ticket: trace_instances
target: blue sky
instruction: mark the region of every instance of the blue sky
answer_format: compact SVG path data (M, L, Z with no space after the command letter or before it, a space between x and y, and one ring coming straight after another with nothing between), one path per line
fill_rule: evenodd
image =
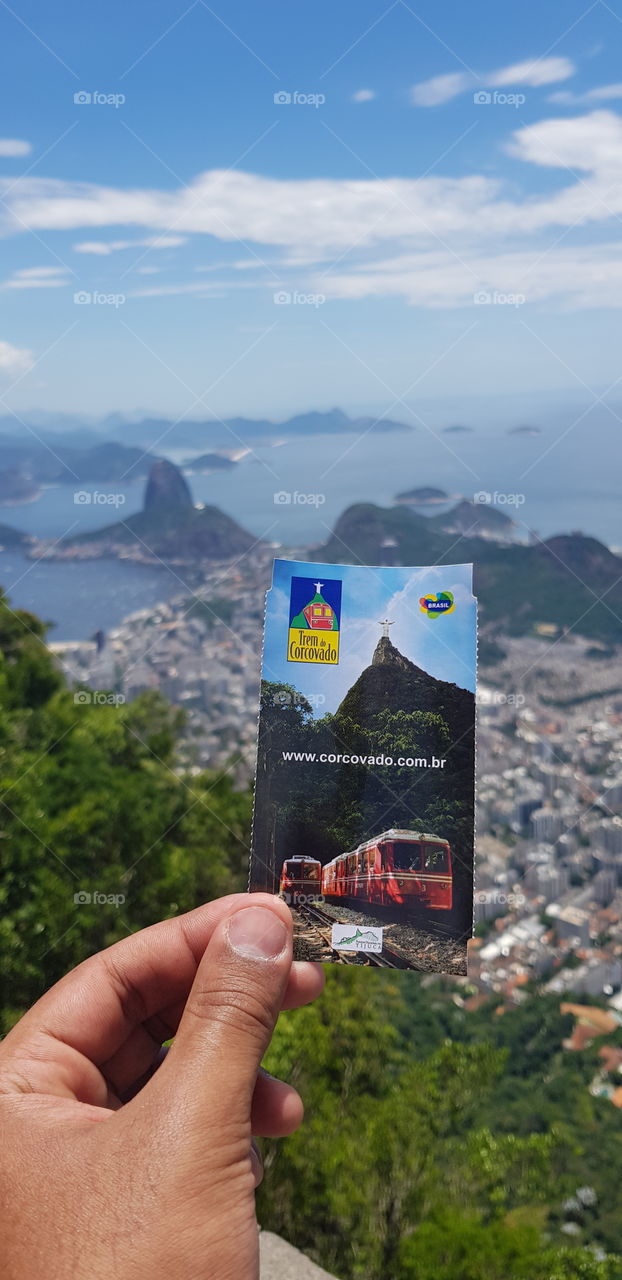
M262 678L291 684L309 698L316 716L335 711L350 687L369 663L382 632L380 621L387 618L393 623L389 631L391 641L405 656L432 675L473 691L475 687L476 605L471 593L472 569L468 564L422 568L324 565L276 559L271 590L268 595ZM329 667L313 663L287 661L288 629L291 577L299 575L342 580L342 596L339 664ZM454 595L455 611L432 620L420 611L419 597L448 590Z
M18 10L0 9L2 120L0 124L0 390L3 410L54 409L98 415L116 409L202 417L242 414L280 418L302 409L332 405L404 418L421 397L525 392L604 392L619 375L622 185L622 6L618 3L521 4L345 3L150 3L50 6L27 0Z

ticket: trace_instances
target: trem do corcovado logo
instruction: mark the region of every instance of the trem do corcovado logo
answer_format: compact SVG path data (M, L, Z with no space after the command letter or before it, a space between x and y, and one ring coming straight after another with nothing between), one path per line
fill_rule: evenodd
M453 594L448 591L444 591L434 594L429 594L420 598L420 611L432 619L442 615L452 613L455 609L455 603Z
M327 580L323 581L293 576L291 582L287 653L287 661L338 664L341 612L342 580Z

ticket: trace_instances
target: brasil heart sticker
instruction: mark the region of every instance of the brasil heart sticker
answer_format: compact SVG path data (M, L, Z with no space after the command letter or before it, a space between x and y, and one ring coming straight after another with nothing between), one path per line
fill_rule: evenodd
M455 609L455 604L453 594L447 590L436 594L430 594L420 598L420 610L430 618L435 618L439 616L453 612Z

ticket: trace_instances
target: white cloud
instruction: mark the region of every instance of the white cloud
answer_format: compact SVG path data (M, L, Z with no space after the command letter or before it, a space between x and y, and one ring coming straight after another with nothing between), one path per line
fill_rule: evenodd
M566 57L549 57L512 64L480 75L466 71L441 75L422 82L412 87L410 97L413 104L419 106L436 106L451 100L470 89L486 87L525 86L536 87L565 80L575 73L575 65Z
M530 302L551 299L560 306L622 306L618 220L622 220L622 117L605 109L574 118L551 118L515 130L505 145L507 153L529 167L529 193L521 197L516 174L511 184L477 173L454 178L276 179L239 171L209 171L198 176L189 188L125 190L27 177L16 182L5 193L5 234L23 232L25 227L45 231L94 226L143 230L143 240L81 242L110 245L165 242L201 233L222 241L257 245L255 264L264 257L278 267L281 287L309 288L335 298L396 295L415 305L433 308L470 305L480 289L524 294ZM229 263L229 278L208 290L253 287L274 289L274 280L243 269L249 259ZM172 284L159 288L138 296L209 292L204 284ZM33 276L18 274L16 287L46 287L46 279L60 279L33 268ZM546 179L540 192L534 187L540 167L561 171L561 182ZM559 233L581 228L580 246ZM590 244L586 235L593 227L600 243ZM202 270L221 270L227 264L216 263Z
M107 242L89 241L74 244L72 247L75 252L95 255L106 256L110 254L117 248L126 248L129 242L125 241L119 242Z
M45 266L21 269L15 272L13 276L2 283L1 288L6 289L28 289L61 287L67 283L69 276L67 270L61 266Z
M573 170L579 169L593 174L596 181L602 184L603 190L610 188L622 165L622 118L611 111L603 110L570 119L558 118L541 121L517 131L506 148L509 154L535 165ZM615 191L611 193L613 212L622 210L622 192L618 189L617 199ZM595 202L593 193L590 201L586 200L586 204ZM595 193L596 188L593 183L590 190Z
M439 105L454 98L465 91L472 85L477 83L476 77L466 72L460 72L441 75L415 85L410 91L410 97L413 104L420 106L432 106Z
M24 278L52 276L56 276L62 274L66 274L67 269L63 266L46 265L21 269L15 272L15 276Z
M160 249L180 246L187 242L186 237L177 235L164 235L156 237L150 237L142 239L109 241L88 241L76 243L72 247L75 252L104 256L108 256L114 252L136 247L146 247Z
M494 87L511 86L518 85L536 87L565 80L571 77L576 72L576 68L572 61L565 57L551 57L542 59L528 60L514 64L491 73L485 78L488 84Z
M597 307L618 308L622 303L622 259L619 242L613 241L598 246L578 247L555 244L552 248L510 251L468 250L459 258L447 250L441 249L400 255L377 262L367 268L359 265L346 272L318 276L310 281L310 288L323 291L327 298L358 300L371 297L395 297L404 299L408 304L429 309L474 308L478 321L495 314L501 324L522 307L522 298L528 305L552 300L557 307L566 310ZM489 305L475 304L475 297L481 294L488 295Z
M458 254L462 243L491 242L491 236L513 234L521 237L550 228L605 220L622 212L622 188L617 180L622 163L622 118L606 109L582 117L545 120L515 131L505 148L513 156L532 165L569 169L568 183L560 189L520 199L513 188L511 199L498 179L478 174L456 177L333 179L279 179L238 171L208 171L178 190L137 189L126 190L34 178L17 179L7 190L3 206L4 234L22 232L25 228L46 231L92 226L140 226L153 232L148 241L173 239L175 234L206 234L226 242L255 242L262 257L268 246L278 246L300 271L343 250L369 251L382 244L418 247L449 239ZM577 168L589 172L589 180L576 178Z
M223 270L250 270L265 269L266 263L259 258L248 258L229 262L227 261L218 261L207 264L198 264L193 267L193 271L200 273L211 273ZM317 260L317 255L312 255L311 260L314 264Z
M32 147L30 143L24 140L5 138L0 138L0 157L20 157L28 155L31 151Z
M351 101L355 103L364 103L375 99L376 95L376 91L374 90L362 88L351 95Z
M15 376L27 371L31 368L34 362L33 352L28 349L16 347L8 342L0 340L0 375Z
M581 93L574 93L570 91L559 91L550 95L548 101L564 105L588 105L599 102L616 100L622 98L622 83L615 83L594 88Z
M88 184L76 184L30 177L13 183L5 198L3 213L5 233L17 233L26 229L67 230L85 226L137 225L167 232L172 228L210 235L229 243L241 240L293 249L300 254L350 246L354 238L369 244L397 236L410 238L428 234L426 227L433 224L440 233L470 226L476 212L496 194L499 184L486 177L407 179L372 179L342 181L338 179L281 180L244 172L215 170L202 174L188 186L176 190L137 189L127 191Z
M136 298L145 297L157 297L191 295L220 298L227 296L227 292L230 287L236 287L224 282L212 283L202 281L197 282L147 286L129 291L128 296Z

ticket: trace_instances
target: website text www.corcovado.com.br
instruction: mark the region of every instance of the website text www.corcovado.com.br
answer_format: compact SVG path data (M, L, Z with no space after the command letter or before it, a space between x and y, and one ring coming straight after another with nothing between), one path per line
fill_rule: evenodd
M430 768L443 769L446 763L445 758L402 756L394 757L382 754L378 755L367 755L347 753L331 753L325 752L319 753L307 751L291 751L282 750L282 757L284 761L303 763L320 763L354 765L407 767L412 768Z

